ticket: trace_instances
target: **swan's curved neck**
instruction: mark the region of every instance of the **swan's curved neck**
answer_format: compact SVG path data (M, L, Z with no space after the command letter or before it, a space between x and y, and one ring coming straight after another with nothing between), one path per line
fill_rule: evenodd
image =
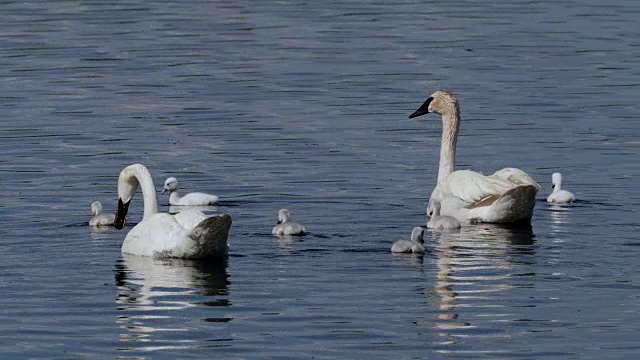
M169 197L170 201L171 202L177 202L180 198L179 194L177 190L173 190L173 192L172 190Z
M128 166L128 173L129 179L135 178L137 181L141 189L143 197L144 207L143 220L158 212L158 208L155 187L150 173L147 168L139 164ZM135 191L135 186L132 190Z
M440 156L438 176L438 184L442 182L448 175L455 171L455 162L456 146L459 129L460 120L459 109L455 108L454 110L442 115L443 127L441 142Z

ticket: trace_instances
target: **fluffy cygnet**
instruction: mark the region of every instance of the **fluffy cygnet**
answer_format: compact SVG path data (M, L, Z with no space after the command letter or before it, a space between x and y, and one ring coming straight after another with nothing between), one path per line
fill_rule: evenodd
M423 238L424 230L422 227L414 227L412 231L410 240L399 240L394 243L391 248L391 251L395 253L424 253L425 251L423 244L424 242Z
M558 203L556 204L565 203L570 203L575 201L575 197L573 193L562 189L562 174L557 172L552 174L552 187L553 191L547 198L547 203Z
M218 202L219 199L218 196L204 193L197 192L189 193L181 197L179 196L178 191L178 180L174 177L170 177L166 179L162 193L168 192L170 193L169 200L170 205L193 206L203 206L212 205Z
M90 219L89 224L91 226L113 226L115 218L115 214L107 213L102 212L102 204L98 201L94 201L91 205L91 211L94 216Z
M280 209L278 213L278 225L273 228L272 233L274 235L305 235L307 231L306 230L305 226L292 220L289 210L285 209Z
M426 225L430 229L440 230L441 231L451 229L457 229L461 227L460 222L455 218L451 216L440 215L441 203L437 200L432 198L427 209L427 214L430 218Z

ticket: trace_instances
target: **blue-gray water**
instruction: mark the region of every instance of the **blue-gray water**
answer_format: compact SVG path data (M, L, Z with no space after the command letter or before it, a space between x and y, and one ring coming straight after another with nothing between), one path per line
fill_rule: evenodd
M637 358L640 353L640 235L640 160L640 3L634 0L598 1L443 1L424 2L302 1L249 1L3 2L0 6L0 219L0 353L3 357L104 358L472 358ZM473 226L454 234L428 236L424 258L390 255L390 244L424 222L424 208L436 179L441 121L435 114L416 121L406 118L432 91L442 88L456 92L462 107L462 124L457 166L490 173L508 165L526 170L542 185L530 232L486 225ZM185 190L211 192L225 200L216 210L233 215L228 264L143 259L122 256L119 249L128 229L141 218L141 195L135 196L125 230L92 231L87 225L92 200L100 200L108 212L115 209L117 174L125 166L136 161L149 166L158 189L168 175L177 176ZM280 241L269 234L280 207L287 207L312 233L300 242ZM553 171L561 171L579 201L570 207L552 208L545 201ZM168 211L167 196L160 196L163 211Z

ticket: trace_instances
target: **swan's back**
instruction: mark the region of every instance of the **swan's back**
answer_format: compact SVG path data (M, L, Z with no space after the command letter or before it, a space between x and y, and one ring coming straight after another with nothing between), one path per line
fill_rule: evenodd
M391 246L391 251L395 253L424 253L425 251L424 246L416 241L406 240L398 240Z
M307 232L305 226L299 223L292 221L288 221L278 225L273 228L272 233L274 235L305 235Z
M414 227L412 231L410 240L399 240L394 243L391 248L391 251L395 253L424 253L425 251L423 244L423 240L424 230L422 227Z
M140 256L190 258L199 258L222 257L227 255L228 251L227 240L232 221L230 215L215 216L203 219L192 228L187 228L182 225L191 226L201 217L190 217L191 210L184 214L180 213L175 216L165 213L155 213L137 225L128 233L122 246L122 252Z
M570 203L575 201L575 197L574 194L568 191L564 190L558 190L560 191L555 191L550 194L547 198L547 202L552 203L560 204L561 203Z
M213 205L217 203L219 199L219 196L203 193L197 192L189 193L181 197L179 196L177 192L173 192L170 196L170 205L193 206L200 206Z
M535 203L535 199L539 186L531 177L521 170L513 168L506 168L496 172L489 177L470 170L459 170L448 175L442 182L437 185L430 198L439 200L442 206L441 214L455 217L458 221L467 223L477 221L484 222L509 223L523 221L530 221Z
M115 220L115 214L101 212L94 216L90 219L89 224L91 226L110 226L114 224Z

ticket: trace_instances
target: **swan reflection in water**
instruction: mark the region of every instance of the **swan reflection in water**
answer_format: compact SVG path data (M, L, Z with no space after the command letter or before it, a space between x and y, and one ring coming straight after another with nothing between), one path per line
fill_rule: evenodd
M205 326L209 323L231 321L230 317L225 317L225 307L230 306L228 299L228 278L226 261L212 260L154 259L155 258L122 254L122 259L115 266L115 280L117 288L116 302L121 313L117 321L122 331L119 340L125 343L124 351L139 350L149 351L163 349L180 349L196 347L196 339L185 335L177 335L176 332L188 332L195 329L190 328L190 324L199 327ZM202 314L215 316L202 319ZM220 307L207 310L202 307Z
M572 211L570 207L557 204L549 204L548 209L550 216L551 220L550 224L552 233L557 235L558 234L566 233L569 212ZM564 242L560 239L554 238L554 242Z
M436 343L440 345L451 345L456 343L456 338L474 336L479 338L498 337L509 337L502 333L489 323L505 320L510 314L506 313L510 305L504 305L511 294L504 293L518 286L511 280L518 272L519 265L532 262L530 258L534 253L534 237L531 227L521 228L508 228L490 224L481 224L474 226L465 227L458 233L433 233L432 248L436 266L435 287L426 293L435 295L436 314L433 320L417 321L417 325L435 328L440 339ZM478 327L482 331L464 332ZM455 351L443 347L442 352ZM425 238L425 245L430 242Z

